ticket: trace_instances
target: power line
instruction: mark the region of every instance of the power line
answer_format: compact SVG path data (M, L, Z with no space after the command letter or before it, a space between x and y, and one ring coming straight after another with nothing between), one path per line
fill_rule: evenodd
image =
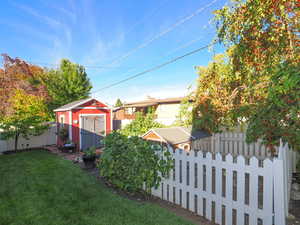
M127 78L111 84L106 86L91 93L92 94L94 94L98 92L112 87L127 81L143 75L150 72L157 70L167 65L175 62L183 58L196 53L202 50L210 47L214 45L215 45L216 41L213 41L212 43L194 50L185 54L172 59L163 63L148 69L144 71L131 76Z
M135 48L129 51L123 55L117 58L110 63L109 66L126 58L127 58L135 52L140 49L144 48L150 44L154 41L160 38L173 30L177 27L181 25L194 17L199 14L204 10L212 5L219 0L214 0L209 3L193 12L191 15L187 16L173 24L171 26L164 30L159 33L150 39L145 42L141 44Z
M170 51L163 55L165 56L169 56L178 51L186 48L199 41L205 37L206 36L211 34L215 34L213 33L207 33L204 35L200 36L200 38L197 38L185 43L174 49Z
M111 69L118 68L132 68L130 67L126 67L120 66L122 67L116 66L97 66L87 65L83 65L79 63L78 64L86 68L96 69L109 68L113 68ZM57 63L50 63L42 62L28 61L28 63L33 64L41 65L52 66L58 66L61 64Z
M155 15L162 7L164 5L171 0L166 0L162 1L155 9L153 9L142 18L140 19L124 33L124 37L125 36L133 30L134 30L134 28L142 24L147 20Z
M138 50L146 47L154 41L160 38L173 30L177 27L181 25L199 14L204 10L212 5L219 0L213 0L213 1L198 9L188 16L185 17L173 24L166 29L162 31L150 39L124 54L119 57L115 59L109 64L106 66L96 66L82 65L86 68L97 69L107 69L124 68L131 69L131 67L128 67L112 66L113 64L122 60L129 57L131 55ZM58 66L61 64L55 64L40 62L28 62L30 63L43 65L54 66Z
M183 49L188 47L196 42L200 41L200 40L205 37L203 36L199 37L201 38L195 39L194 39L178 47L177 47L174 49L162 55L163 57L167 56L171 56L171 55L179 50ZM135 70L138 68L133 67L131 68L121 75L124 76L122 75L127 75L129 71ZM156 61L159 59L161 59L161 57L157 57L153 60ZM205 25L201 28L206 29L207 27L207 25ZM215 34L213 33L206 33L206 35ZM147 66L147 64L143 64L142 66Z

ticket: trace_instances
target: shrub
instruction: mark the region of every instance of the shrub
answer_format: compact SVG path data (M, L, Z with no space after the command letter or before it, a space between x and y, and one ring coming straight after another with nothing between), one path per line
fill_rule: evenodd
M170 171L173 167L173 161L170 152L168 152L166 148L163 148L159 145L148 142L138 137L127 137L117 132L113 132L104 139L105 146L104 153L102 154L99 166L100 170L100 175L107 178L110 182L119 188L131 192L137 192L142 190L144 183L147 192L149 193L152 187L157 188L162 178L168 176Z
M155 116L153 111L151 111L145 115L142 114L144 113L138 112L135 113L135 118L131 123L127 125L121 130L121 134L128 136L139 136L144 134L148 131L153 128L159 128L164 127L164 125L157 122L154 119Z
M65 143L68 139L69 136L68 131L66 128L63 128L59 129L58 135L61 140L61 141Z
M96 147L93 146L89 148L84 151L84 155L87 157L92 157L96 156Z

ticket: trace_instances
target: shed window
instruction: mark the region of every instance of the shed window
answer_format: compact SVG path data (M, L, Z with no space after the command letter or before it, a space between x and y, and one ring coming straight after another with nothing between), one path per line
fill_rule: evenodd
M65 124L65 119L64 115L60 115L59 120L59 126L60 128L64 128Z

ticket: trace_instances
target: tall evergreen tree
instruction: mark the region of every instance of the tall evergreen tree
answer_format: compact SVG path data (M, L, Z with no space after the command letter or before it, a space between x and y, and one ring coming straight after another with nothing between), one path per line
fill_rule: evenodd
M121 107L123 105L122 101L118 98L115 104L115 107Z

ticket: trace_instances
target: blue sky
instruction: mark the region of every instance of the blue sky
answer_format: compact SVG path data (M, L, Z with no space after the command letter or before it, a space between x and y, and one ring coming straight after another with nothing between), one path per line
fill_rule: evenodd
M213 17L212 12L226 4L226 0L144 0L140 1L134 0L67 0L63 1L55 0L41 1L28 0L18 1L2 0L0 11L0 53L7 53L13 57L19 57L27 61L43 66L53 67L63 58L67 58L74 62L85 65L89 77L93 85L93 91L130 76L156 65L210 43L215 36L215 25L210 21ZM142 99L147 96L160 97L166 97L181 96L185 94L189 85L194 84L197 77L194 66L201 65L207 65L214 53L219 53L224 50L218 46L212 51L204 50L158 70L108 89L96 93L95 97L112 104L118 98L124 101L130 101Z

